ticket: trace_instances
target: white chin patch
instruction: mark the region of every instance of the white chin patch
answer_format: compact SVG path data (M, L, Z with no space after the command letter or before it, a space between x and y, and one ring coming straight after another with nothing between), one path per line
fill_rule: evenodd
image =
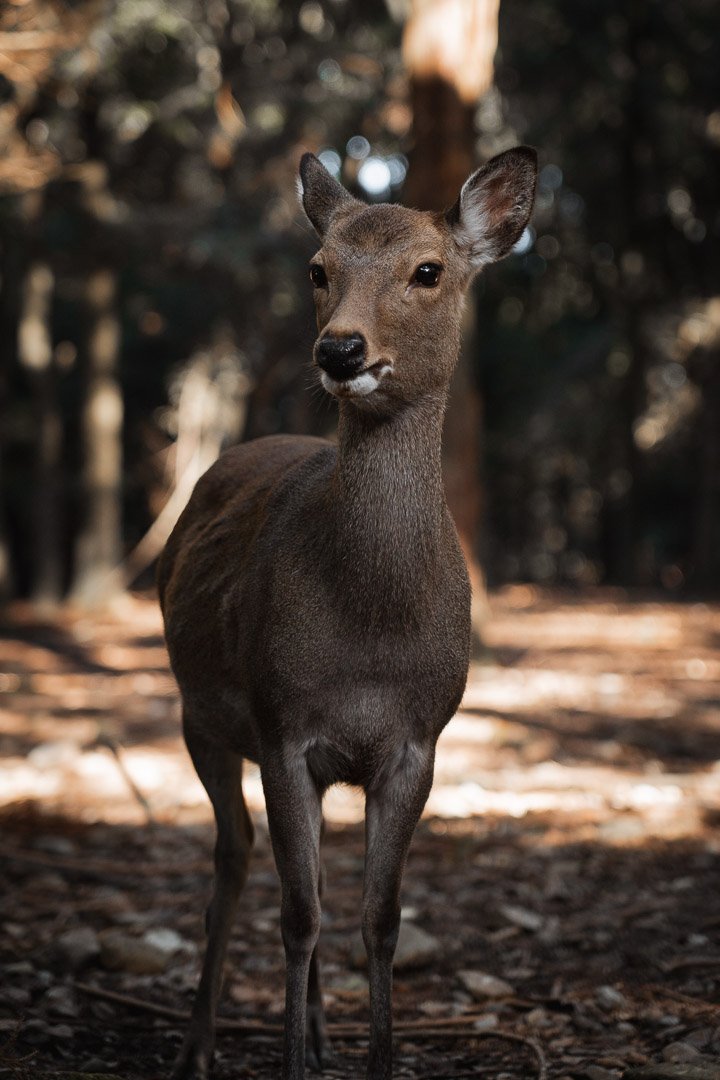
M383 375L389 370L389 366L384 366L375 371L366 371L348 380L337 381L333 379L325 372L321 372L321 383L325 390L338 398L365 397L376 390Z

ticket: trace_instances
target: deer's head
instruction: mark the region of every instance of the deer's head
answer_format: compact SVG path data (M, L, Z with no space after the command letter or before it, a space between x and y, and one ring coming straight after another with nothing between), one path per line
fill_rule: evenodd
M532 211L537 169L535 150L519 147L496 156L469 177L452 208L446 214L419 211L391 204L367 205L352 197L311 153L303 156L300 168L303 207L323 244L310 263L319 334L313 353L325 389L335 396L382 413L446 389L456 361L459 345L462 304L470 279L484 266L505 256L522 234Z

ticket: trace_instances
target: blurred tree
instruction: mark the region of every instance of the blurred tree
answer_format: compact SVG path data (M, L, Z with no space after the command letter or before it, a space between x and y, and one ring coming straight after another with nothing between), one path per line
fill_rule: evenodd
M190 0L186 3L29 0L0 6L0 394L9 404L0 427L1 514L16 590L48 596L80 581L100 549L106 565L126 550L125 581L151 550L142 540L169 499L189 438L180 384L199 363L209 398L226 396L234 421L208 419L203 445L282 430L329 431L334 410L312 394L308 364L313 333L304 269L314 241L298 210L293 181L300 152L312 148L343 181L364 198L446 206L473 165L514 142L529 141L543 151L537 211L523 250L481 278L477 296L482 339L459 374L484 402L483 554L492 582L518 578L547 582L645 581L671 588L720 580L717 407L720 126L718 12L710 0L573 3L569 0L503 1L494 82L486 92L464 83L492 70L495 9L467 0L459 23L450 0L410 7L402 0L355 5L334 0ZM100 433L88 427L91 326L115 320L119 343L109 376L122 425L107 442L115 465L111 511L102 514L91 463ZM476 474L478 421L463 390L447 433L463 477ZM48 359L38 378L18 331L31 315ZM440 83L407 77L400 55L401 24L409 12L405 41L408 69L424 54ZM102 317L87 297L96 273L113 276L112 301ZM455 502L455 514L476 521L480 488L475 482ZM403 188L414 104L416 140L404 194ZM99 548L90 543L89 522L108 533ZM216 363L219 336L233 342Z
M475 116L478 100L492 86L494 54L496 50L499 0L413 0L403 36L403 56L410 78L410 95L413 111L412 146L409 171L403 194L407 204L430 210L445 210L454 203L465 180L477 165ZM446 493L469 568L473 594L473 625L477 646L485 610L485 586L478 555L482 495L480 481L482 405L474 371L478 345L473 305L468 304L465 315L463 350L451 390L444 433L443 458Z

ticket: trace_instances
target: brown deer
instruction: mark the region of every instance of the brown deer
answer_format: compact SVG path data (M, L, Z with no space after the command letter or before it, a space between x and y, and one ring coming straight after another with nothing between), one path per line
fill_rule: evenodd
M311 153L303 156L300 168L303 206L323 245L309 264L320 334L313 351L322 386L339 401L338 445L310 437L267 437L231 449L201 478L161 557L159 583L169 653L182 696L184 735L195 766L211 800L217 821L215 889L207 917L208 942L192 1017L173 1075L176 1080L205 1080L209 1073L224 957L254 834L241 786L243 758L260 764L274 855L282 886L281 928L286 956L286 999L282 1080L303 1080L306 1062L321 1069L329 1054L319 979L317 946L320 923L320 844L323 792L334 783L358 785L366 795L366 853L361 927L369 965L370 1027L368 1079L391 1078L391 971L400 922L399 890L411 837L431 788L436 740L460 704L469 663L470 599L467 573L441 481L441 432L448 388L458 354L463 299L475 271L507 254L527 224L535 195L536 154L523 146L495 157L466 180L455 206L444 215L385 204L364 205L338 184Z

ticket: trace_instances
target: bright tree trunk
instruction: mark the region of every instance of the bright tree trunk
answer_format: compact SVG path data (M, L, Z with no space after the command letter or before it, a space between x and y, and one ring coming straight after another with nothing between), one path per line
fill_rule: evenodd
M403 55L410 78L414 121L414 141L403 201L422 209L443 210L453 204L465 179L476 165L474 116L478 99L490 88L493 78L493 61L497 43L499 0L413 0L403 39ZM445 486L450 509L454 516L469 568L473 590L473 625L477 644L485 611L485 580L476 555L481 513L481 490L480 473L482 404L472 368L476 342L474 306L468 305L462 354L452 386L445 427L443 450Z
M88 280L86 296L89 318L86 364L86 394L83 412L83 443L84 461L82 491L84 502L84 521L76 543L72 600L90 606L101 605L119 591L117 570L122 556L121 542L122 438L123 404L118 379L118 363L120 328L116 308L116 275L107 268L93 270Z

